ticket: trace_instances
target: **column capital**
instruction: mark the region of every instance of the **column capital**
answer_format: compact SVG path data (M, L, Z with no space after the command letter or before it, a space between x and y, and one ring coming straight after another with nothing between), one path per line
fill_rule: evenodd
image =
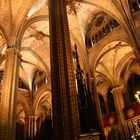
M89 77L89 80L95 80L95 77Z
M5 54L12 53L17 54L15 55L19 56L20 59L22 56L20 53L20 52L17 48L13 47L9 47L11 48L6 49Z
M33 118L37 119L38 117L35 115L29 115L24 118L26 119Z
M117 93L118 93L122 92L123 88L120 86L121 87L116 87L111 90L112 94Z
M32 118L36 120L37 118L37 116L33 115L28 117L31 118Z

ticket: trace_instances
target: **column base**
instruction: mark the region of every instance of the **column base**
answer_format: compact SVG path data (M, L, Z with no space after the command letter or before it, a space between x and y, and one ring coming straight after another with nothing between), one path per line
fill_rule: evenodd
M100 140L100 133L96 132L98 133L89 133L81 134L77 140Z

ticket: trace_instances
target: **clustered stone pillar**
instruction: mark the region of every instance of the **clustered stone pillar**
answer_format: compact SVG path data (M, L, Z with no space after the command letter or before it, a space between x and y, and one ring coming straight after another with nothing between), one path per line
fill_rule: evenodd
M103 121L101 110L101 108L99 100L98 94L95 87L95 79L96 78L92 77L92 90L94 98L95 104L95 108L96 108L95 112L95 116L97 116L97 120L96 118L97 122L96 122L99 128L98 128L101 133L101 139L104 140L105 140L104 126Z
M26 130L25 135L26 135L25 138L31 140L29 139L33 139L36 135L37 131L37 117L35 116L30 116L26 117L26 123L25 121L26 125L25 123L26 127L26 129L25 132Z
M116 109L118 116L118 124L119 122L121 132L124 132L125 135L124 138L128 136L128 132L127 127L125 121L125 117L123 112L124 104L123 98L122 93L123 95L122 88L123 87L115 87L117 88L113 88L112 91L113 96L115 104ZM123 134L122 135L123 137Z
M50 40L51 48L50 46L51 67L51 71L52 91L52 95L53 117L53 124L54 136L54 140L75 140L76 138L79 134L79 121L77 99L74 70L73 65L71 48L70 41L70 37L69 32L67 15L66 6L66 0L50 0L49 2L49 6L50 34Z
M8 48L5 53L5 65L3 79L2 89L0 114L0 140L15 140L16 116L16 107L17 85L19 69L19 63L20 59L19 58L21 57L19 52L16 48L12 47L13 48Z

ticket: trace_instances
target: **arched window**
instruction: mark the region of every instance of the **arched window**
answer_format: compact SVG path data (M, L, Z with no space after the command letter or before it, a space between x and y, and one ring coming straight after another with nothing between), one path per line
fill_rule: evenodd
M138 6L137 2L133 2L132 5L132 9L130 10L134 11L134 12L139 10L139 6Z
M88 47L91 48L92 46L91 40L89 38L88 43Z
M48 82L48 81L47 77L45 73L39 70L36 70L35 74L34 75L32 86L33 86L33 91L37 91L38 89Z
M115 27L113 19L112 22L111 20L109 24L110 26L110 30L112 31Z
M95 44L96 43L95 36L93 36L92 39L93 44Z
M21 79L19 77L19 80L18 87L24 89L29 89L27 87Z
M115 27L118 27L119 25L119 23L114 19L113 19Z
M110 28L108 24L107 24L105 28L106 28L106 32L109 33L110 32Z
M101 40L103 36L102 32L100 30L99 35L99 39Z
M140 0L136 1L138 2L138 5L140 5Z
M96 33L95 38L96 42L100 41L99 40L99 38L97 34Z
M105 28L103 28L102 31L103 36L106 36L107 33Z
M129 0L129 6L131 11L134 12L139 10L139 4L138 6L139 2L140 1L134 0Z

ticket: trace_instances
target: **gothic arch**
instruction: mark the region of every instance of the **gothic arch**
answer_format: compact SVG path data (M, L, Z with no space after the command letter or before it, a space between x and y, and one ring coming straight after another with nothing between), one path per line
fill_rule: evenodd
M42 70L43 71L47 74L48 80L50 83L50 71L48 67L44 61L35 51L30 48L25 48L23 47L22 46L21 51L25 51L26 52L27 51L31 53L38 61L40 61L45 68L44 70L38 66L36 65L37 68ZM32 63L28 62L29 63L31 64ZM34 65L33 62L32 65Z
M36 115L37 108L39 104L39 103L43 97L47 96L50 97L51 95L50 87L46 84L42 86L35 94L36 94L35 99L33 105L33 109ZM49 101L48 103L51 105L51 104Z
M17 100L19 100L20 103L20 102L24 110L25 113L25 116L28 116L32 114L32 109L30 105L28 96L25 95L26 93L23 92L22 94L22 91L19 90L19 91L17 91ZM28 94L28 93L27 94Z
M95 63L93 67L94 69L97 65L97 64L102 57L106 54L112 50L113 50L122 42L126 42L124 43L128 44L129 47L129 43L130 44L132 43L124 41L121 39L122 40L118 40L114 39L116 40L111 41L113 40L108 40L108 43L107 41L105 45L104 43L104 45L100 51L97 57L96 56L96 60ZM113 43L116 42L117 44L113 47L109 48L104 52L102 52L104 48L112 44Z

